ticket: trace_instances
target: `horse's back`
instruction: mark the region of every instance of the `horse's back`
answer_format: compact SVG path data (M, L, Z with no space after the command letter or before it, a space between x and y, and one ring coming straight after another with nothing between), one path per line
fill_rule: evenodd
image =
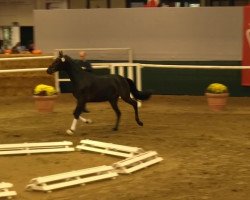
M91 81L91 84L89 84L89 87L84 88L84 91L88 97L89 98L87 98L89 102L95 102L108 101L112 99L117 98L121 95L122 90L127 90L129 89L125 79L121 76L117 75L103 75L101 76L95 75Z

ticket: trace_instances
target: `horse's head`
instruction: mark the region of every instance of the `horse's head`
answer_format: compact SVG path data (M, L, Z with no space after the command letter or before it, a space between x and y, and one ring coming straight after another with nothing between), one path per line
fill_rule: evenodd
M58 71L64 70L66 66L68 56L62 54L64 53L61 51L60 50L59 55L48 68L47 71L48 74L52 74Z

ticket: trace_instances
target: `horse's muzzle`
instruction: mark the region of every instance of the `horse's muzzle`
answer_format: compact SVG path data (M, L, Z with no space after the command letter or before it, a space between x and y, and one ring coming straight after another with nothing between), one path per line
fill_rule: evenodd
M52 67L48 67L47 72L49 74L53 74L54 72L53 68Z

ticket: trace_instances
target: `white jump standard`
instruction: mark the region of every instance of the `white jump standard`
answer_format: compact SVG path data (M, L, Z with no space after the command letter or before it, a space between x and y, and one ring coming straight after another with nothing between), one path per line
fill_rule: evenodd
M13 187L13 184L11 183L4 182L0 182L0 198L4 198L5 197L9 199L13 198L12 197L17 195L16 191L10 191L9 189Z
M73 143L69 141L64 141L60 142L54 142L34 143L30 143L10 144L0 144L0 155L4 155L21 154L26 154L41 153L45 153L64 152L70 152L75 150L75 148L70 146L74 144Z
M107 166L103 165L103 166L85 169L63 173L47 176L35 178L31 180L29 185L25 186L27 190L38 190L47 192L51 192L53 190L72 186L77 185L84 185L85 183L106 179L113 179L117 177L118 175L117 173L112 166Z
M113 143L109 143L101 142L87 139L85 140L81 140L79 145L76 146L76 149L80 150L84 150L88 151L97 152L102 154L106 154L113 155L115 156L128 158L144 151L140 148L114 144Z
M146 151L148 152L141 153L130 158L114 163L113 166L116 170L118 173L125 174L129 174L133 172L147 167L157 163L163 160L163 158L162 157L158 157L158 153L154 151Z

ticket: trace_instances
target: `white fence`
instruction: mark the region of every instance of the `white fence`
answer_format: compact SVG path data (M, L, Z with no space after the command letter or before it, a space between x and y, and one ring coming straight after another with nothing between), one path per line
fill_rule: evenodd
M108 69L110 74L116 74L116 73L122 76L125 76L133 80L136 80L136 85L139 90L142 90L142 69L150 67L151 68L177 69L202 69L207 70L211 69L226 70L233 70L250 69L250 66L219 66L189 65L169 65L149 64L133 63L127 62L129 63L93 63L93 68L96 69ZM48 69L46 68L31 68L27 69L14 69L0 70L0 74L3 73L11 73L28 72L45 71ZM3 61L20 60L24 60L43 59L54 58L54 56L37 56L35 57L27 57L5 58L0 58L0 62ZM55 75L55 86L58 92L60 92L60 82L70 81L69 79L61 78L59 78L59 74L57 72ZM125 73L125 69L126 71L128 73Z
M133 68L135 67L136 71L136 84L139 90L143 89L142 88L141 77L141 68L140 64L136 63L93 63L93 68L96 69L108 69L111 75L116 73L116 69L118 69L118 74L122 76L125 76L125 69L127 69L128 70L127 77L133 80L135 79L134 72ZM3 73L11 73L30 72L45 71L48 69L46 68L31 68L27 69L10 69L0 70L0 74ZM37 56L35 57L26 57L6 58L0 58L0 62L3 61L29 60L40 59L45 59L54 58L54 56ZM60 92L60 82L70 81L69 79L61 78L59 77L59 73L55 73L55 86L58 92Z

